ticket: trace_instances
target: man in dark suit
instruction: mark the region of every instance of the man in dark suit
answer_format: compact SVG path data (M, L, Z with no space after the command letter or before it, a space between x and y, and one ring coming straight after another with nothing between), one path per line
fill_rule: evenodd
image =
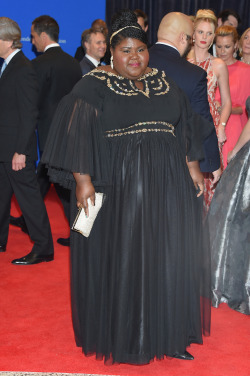
M78 61L63 51L58 43L59 33L59 27L56 21L50 16L44 15L35 19L32 23L31 32L32 42L38 52L44 52L32 61L34 67L36 72L39 86L39 116L37 125L40 153L40 157L42 155L54 113L61 98L70 92L75 84L80 80L82 76L80 67ZM44 198L49 189L50 183L45 165L39 163L37 171L39 184ZM65 214L69 222L69 208L70 192L55 183L55 188L64 208ZM58 241L60 245L69 245L69 238L59 238Z
M32 22L31 32L33 45L36 47L37 52L44 52L32 61L34 67L37 74L37 78L39 87L39 98L38 103L39 115L37 125L38 138L39 142L40 156L42 155L54 113L61 98L70 92L75 84L80 80L82 76L79 62L62 50L57 42L59 37L59 27L56 21L49 16L45 15L37 18ZM37 170L38 181L43 198L47 193L51 185L45 165L39 163ZM70 192L55 183L55 188L64 208L65 214L69 222L69 206ZM59 238L58 241L60 245L69 245L69 238Z
M35 172L35 161L37 157L35 128L37 119L38 88L35 73L30 62L21 51L21 31L16 22L6 17L0 17L0 56L5 60L1 69L0 88L0 212L0 252L6 251L8 236L10 215L11 197L14 192L26 222L31 239L34 243L32 250L27 256L11 261L15 264L34 264L45 261L52 261L54 257L53 241L49 222L44 202L41 195Z
M85 55L81 61L80 64L83 75L89 72L97 67L101 63L101 59L104 57L106 50L106 38L103 32L102 32L97 29L92 28L85 30L82 34L82 44L85 51Z
M189 17L184 14L176 12L170 12L161 21L158 31L158 42L150 48L149 52L150 56L149 65L158 69L166 72L166 75L173 79L177 84L187 95L194 111L202 116L213 123L210 112L207 95L207 84L206 73L203 69L192 64L186 61L185 57L189 51L191 46L191 40L193 33L193 24ZM219 179L221 174L217 135L214 128L214 132L207 138L203 144L205 157L200 163L200 168L202 172L212 172L214 178L212 182L216 183Z
M95 19L92 23L91 25L91 29L93 29L97 30L101 32L105 35L106 40L107 40L108 30L106 22L101 19ZM81 36L81 47L80 45L77 49L74 57L80 62L83 58L85 55L85 51L83 46L82 41L84 34L85 31L84 31ZM106 64L108 64L110 63L105 60L106 56L103 57L102 61L104 60ZM105 56L107 54L107 50L106 52Z

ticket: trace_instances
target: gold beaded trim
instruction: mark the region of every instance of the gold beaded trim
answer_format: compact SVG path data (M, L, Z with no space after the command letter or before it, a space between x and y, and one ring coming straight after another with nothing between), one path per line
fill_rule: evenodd
M142 128L144 129L137 130L133 130L126 132L113 134L109 134L105 137L111 137L122 136L130 134L134 134L150 132L166 132L171 133L175 138L175 135L173 131L172 130L164 129L158 129L154 128L152 129Z
M108 131L106 131L106 133L119 132L124 131L128 129L140 126L153 125L155 125L160 124L168 127L171 128L172 131L174 131L174 126L171 124L167 122L163 121L150 121L148 122L142 122L136 123L128 127L114 130Z
M169 92L170 86L168 82L167 82L163 76L162 75L162 80L165 84L166 85L166 89L165 90L161 92L155 93L155 95L164 95ZM161 90L163 86L162 82L158 79L158 80L160 84L158 88L153 88L153 90Z
M149 132L169 132L174 136L175 136L174 131L174 127L172 124L162 121L157 121L159 122L153 121L149 121L151 122L140 122L132 125L128 127L109 131L106 131L107 134L106 137L112 137L125 135L129 134L133 134ZM157 128L150 128L152 129L146 128L128 131L128 129L134 128L140 126L154 125L158 125L160 124L166 126L171 129Z
M99 68L96 68L91 71L87 73L87 75L94 76L103 80L107 78L104 76L103 75L101 79L100 77L99 74L101 73L107 75L111 77L115 77L121 80L125 80L126 78L123 76L118 75L112 72L107 71ZM154 68L150 68L153 69L149 72L144 74L139 78L138 77L138 81L145 79L145 78L154 76L158 73L158 69ZM162 72L162 77L165 77L165 72Z
M113 87L111 82L109 78L107 80L107 86L113 91L117 94L130 96L137 95L138 95L138 92L135 92L134 88L133 88L130 90L125 87L123 87L116 81L114 81L114 83L118 88L120 91L117 90Z
M144 95L148 98L150 98L150 89L151 87L155 95L164 95L169 92L170 87L169 83L165 80L165 74L163 71L161 78L157 78L156 80L153 78L158 71L157 69L153 68L152 71L144 75L137 80L140 81L144 81L145 85L145 90L140 90L135 84L133 80L126 80L124 83L125 77L117 76L111 72L107 72L102 70L96 69L88 73L88 75L91 75L103 81L106 81L108 88L118 95L135 96L140 93ZM115 80L111 80L111 77L115 77ZM152 86L155 85L155 87Z

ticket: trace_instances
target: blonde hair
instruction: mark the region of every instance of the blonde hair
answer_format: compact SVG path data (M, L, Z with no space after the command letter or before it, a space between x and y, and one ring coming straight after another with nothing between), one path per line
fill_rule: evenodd
M215 36L215 41L218 36L231 36L233 40L233 41L235 44L238 40L238 34L236 29L232 26L227 25L223 25L216 29Z
M242 55L242 49L243 41L244 39L246 34L250 31L250 26L249 28L245 30L241 37L239 41L239 53L241 57Z
M204 21L208 22L212 25L214 26L214 32L217 26L217 18L212 10L208 9L201 9L197 11L194 22L194 30L196 30L196 28L198 25L200 21Z

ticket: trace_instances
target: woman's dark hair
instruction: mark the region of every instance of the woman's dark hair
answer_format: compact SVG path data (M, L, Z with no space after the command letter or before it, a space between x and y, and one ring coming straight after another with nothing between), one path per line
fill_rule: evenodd
M118 12L112 17L111 24L110 38L112 38L110 44L113 49L123 40L127 38L131 38L140 40L143 43L147 45L147 35L137 22L137 17L133 11L125 9L127 10L122 10ZM113 34L122 28L126 28L114 35ZM134 27L127 27L132 26Z
M140 9L135 9L137 10L134 10L135 15L136 14L138 20L139 17L143 18L144 22L144 27L148 26L148 17L146 13Z
M238 13L231 9L226 9L222 11L218 14L218 20L220 17L223 24L228 20L228 18L230 15L234 17L238 21L238 25L237 29L238 28L241 22L241 21L240 17Z

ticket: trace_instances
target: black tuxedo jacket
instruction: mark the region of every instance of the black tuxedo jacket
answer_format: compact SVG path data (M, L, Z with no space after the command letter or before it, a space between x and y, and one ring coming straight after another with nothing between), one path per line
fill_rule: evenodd
M38 87L36 79L36 75L34 71L31 63L20 50L11 60L5 69L0 79L0 162L7 162L11 161L15 152L26 155L33 160L37 159L36 146L36 140L35 129L38 112L37 108L38 96Z
M81 61L85 55L85 54L84 50L82 46L79 46L76 51L75 54L74 58L80 62L81 62Z
M80 63L81 68L82 72L83 75L87 74L87 73L96 68L96 66L85 56L84 56Z
M194 111L202 116L212 123L213 121L210 112L207 94L207 79L205 70L190 63L180 56L179 52L173 47L161 44L154 44L149 50L150 59L149 62L149 66L155 68L165 71L166 75L173 79L181 89L185 92L189 99L192 107ZM220 166L220 160L217 136L214 128L213 133L205 140L203 144L205 156L204 160L200 161L200 167L202 172L211 172L217 170Z
M79 62L71 56L66 53L59 47L52 47L47 50L43 54L31 61L36 71L39 88L39 100L38 104L39 112L39 116L37 126L40 151L43 151L54 113L61 98L70 92L75 84L81 79L82 75Z

